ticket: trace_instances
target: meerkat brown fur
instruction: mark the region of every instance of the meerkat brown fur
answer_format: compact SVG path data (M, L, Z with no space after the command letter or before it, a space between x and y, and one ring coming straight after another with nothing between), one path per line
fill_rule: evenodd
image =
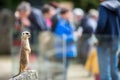
M21 40L21 44L20 57L20 68L19 73L23 72L28 68L29 60L29 55L31 52L30 43L29 45L30 32L26 31L22 32Z
M29 39L31 35L30 32L26 31L25 31L23 33L22 31L21 42L20 57L20 64L19 71L18 75L26 70L27 70L29 62L29 56L31 52L30 44L29 43ZM17 76L17 75L16 74L16 76Z

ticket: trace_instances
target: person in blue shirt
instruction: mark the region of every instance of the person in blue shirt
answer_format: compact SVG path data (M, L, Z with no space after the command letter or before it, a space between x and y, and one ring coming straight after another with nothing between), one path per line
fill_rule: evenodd
M56 39L55 40L56 54L56 58L59 59L63 60L61 59L66 58L67 62L66 60L66 67L68 67L69 59L77 57L76 43L77 39L81 34L79 32L75 32L75 27L71 24L70 19L71 15L71 11L67 9L63 9L65 8L61 9L60 14L61 17L59 19L55 30L55 34L59 39L60 40ZM61 40L61 42L57 42L59 41ZM63 45L61 44L64 43Z

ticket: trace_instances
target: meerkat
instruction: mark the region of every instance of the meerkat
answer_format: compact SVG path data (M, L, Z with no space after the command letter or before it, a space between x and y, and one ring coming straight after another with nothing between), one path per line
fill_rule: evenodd
M25 31L23 33L22 31L21 42L20 57L20 64L19 71L18 75L15 75L17 76L21 73L25 71L26 70L27 70L29 62L29 56L31 52L30 44L29 43L29 39L31 35L30 32L26 31ZM14 76L14 77L15 77L16 76Z

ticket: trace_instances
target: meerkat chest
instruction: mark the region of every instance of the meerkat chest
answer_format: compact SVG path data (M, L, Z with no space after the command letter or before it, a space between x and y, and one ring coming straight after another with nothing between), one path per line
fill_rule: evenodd
M26 42L26 46L30 48L29 40L27 38Z
M26 45L28 49L29 52L31 52L30 44L28 38L26 41Z
M25 40L23 40L22 47L23 47L25 51L31 52L30 43L29 45L29 40L27 39Z

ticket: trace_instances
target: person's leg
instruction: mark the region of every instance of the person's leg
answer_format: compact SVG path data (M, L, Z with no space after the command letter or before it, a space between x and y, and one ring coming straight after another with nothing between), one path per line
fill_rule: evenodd
M119 80L118 65L118 54L114 53L111 53L111 72L112 80Z
M120 50L119 51L120 47L120 40L117 38L116 37L112 43L111 50L110 48L111 52L110 50L111 63L110 61L111 67L111 72L112 80L119 80L118 66L118 54Z
M110 67L110 58L109 49L108 48L98 47L98 59L100 72L100 79L103 80L111 80Z

